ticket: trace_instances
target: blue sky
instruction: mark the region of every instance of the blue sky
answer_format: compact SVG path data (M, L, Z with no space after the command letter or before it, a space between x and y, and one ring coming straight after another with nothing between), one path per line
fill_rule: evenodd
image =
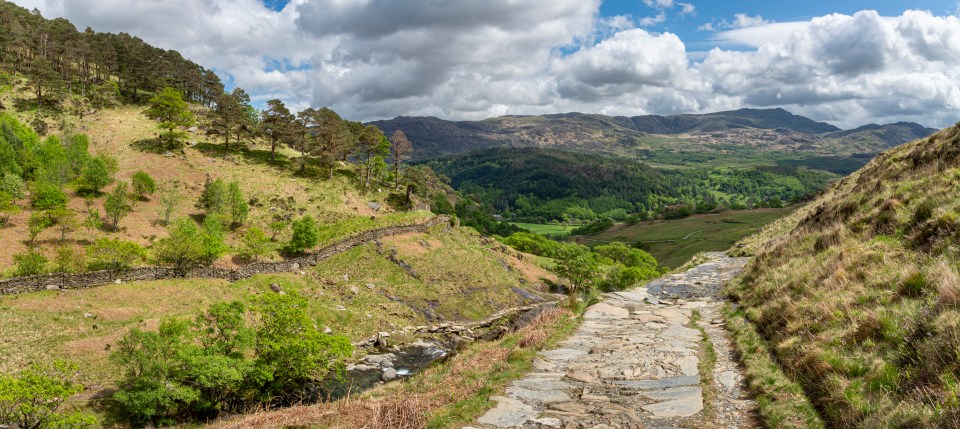
M742 108L782 108L843 127L907 120L938 128L960 121L960 22L958 0L878 1L845 0L763 1L635 0L338 0L12 0L27 8L37 7L47 17L65 17L81 28L134 34L155 45L180 51L184 56L218 72L226 82L245 88L258 106L275 97L297 110L328 105L352 120L370 120L405 115L465 120L510 114L537 114L575 111L616 115L699 113Z
M958 10L958 2L946 0L913 0L908 2L887 0L879 1L850 0L756 1L733 1L714 0L698 2L693 0L696 11L695 15L680 15L675 12L667 14L667 20L662 24L646 27L654 31L668 31L676 34L693 50L706 50L718 44L711 40L713 32L698 29L701 25L719 22L723 20L732 21L735 15L739 13L754 17L758 15L764 19L779 22L807 21L815 17L836 13L849 15L862 10L875 10L884 16L896 16L908 9L928 10L938 15L955 14ZM629 15L637 19L658 14L658 8L644 3L642 0L606 0L601 4L600 13L604 16Z

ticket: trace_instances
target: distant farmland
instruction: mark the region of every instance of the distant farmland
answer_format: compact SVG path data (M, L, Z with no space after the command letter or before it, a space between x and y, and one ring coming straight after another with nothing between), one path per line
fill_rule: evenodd
M522 223L511 223L514 225L523 229L525 229L531 232L548 236L562 236L566 235L571 231L580 225L568 225L546 224Z
M580 244L593 245L601 242L620 241L631 243L641 243L641 247L653 254L662 265L672 268L680 266L697 253L709 251L722 251L729 248L740 239L755 232L765 225L792 212L794 207L774 209L770 208L738 211L729 211L713 214L695 215L683 219L642 222L634 225L619 224L608 230L598 234L574 238Z

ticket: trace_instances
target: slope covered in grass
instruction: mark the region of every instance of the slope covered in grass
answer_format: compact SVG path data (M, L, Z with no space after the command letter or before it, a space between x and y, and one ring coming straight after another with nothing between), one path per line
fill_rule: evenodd
M160 191L147 200L135 202L131 213L122 219L118 231L78 228L66 235L66 243L77 248L101 237L117 238L146 246L168 235L162 221L162 193L173 188L180 196L173 217L202 217L203 210L194 206L202 191L206 177L238 183L244 194L252 203L246 226L269 231L272 223L311 214L320 224L320 245L330 244L349 235L376 227L417 222L433 216L428 211L396 212L384 203L390 190L385 187L363 194L356 189L353 165L343 165L332 179L326 179L322 173L308 166L306 174L299 173L299 160L291 149L281 149L275 162L269 162L269 147L262 143L247 143L244 149L225 152L221 143L198 132L189 135L192 146L175 153L154 149L152 141L158 134L157 124L142 114L143 107L127 106L102 110L81 120L67 116L68 130L53 129L51 135L85 134L89 136L91 154L107 154L117 160L116 181L129 181L135 172L142 170L154 178ZM28 249L29 217L35 212L26 201L19 201L24 210L12 217L0 234L0 273L12 273L13 256ZM116 184L104 188L105 194L88 199L71 189L66 189L68 207L75 210L83 220L91 209L103 214L106 196ZM36 237L42 252L52 259L61 236L57 228L50 228ZM238 246L245 227L228 236L228 244ZM289 238L291 229L287 228L277 234L276 239L280 243ZM31 112L10 112L24 124ZM232 255L223 258L217 264L228 266L234 263ZM368 202L375 202L381 206L379 211L371 209Z
M445 321L478 321L504 309L529 303L518 291L522 289L536 294L542 278L556 279L545 270L533 264L530 258L519 259L514 252L505 252L498 244L485 240L469 228L440 228L427 233L396 236L364 245L323 261L301 274L296 273L255 276L238 282L190 279L112 284L89 289L45 292L0 296L0 373L12 372L34 361L62 358L81 364L81 380L95 393L114 385L122 372L108 357L122 336L132 327L154 330L162 318L191 318L214 303L245 299L258 294L272 293L270 284L275 283L285 291L296 292L309 299L311 316L320 324L358 341L383 331L398 331L407 326L425 325ZM391 341L404 341L401 335L395 334Z
M740 243L735 252L757 255L740 278L728 287L748 318L771 343L773 353L788 375L802 386L829 426L869 428L896 427L960 427L960 245L960 124L927 138L886 151L850 177L834 184L812 203Z

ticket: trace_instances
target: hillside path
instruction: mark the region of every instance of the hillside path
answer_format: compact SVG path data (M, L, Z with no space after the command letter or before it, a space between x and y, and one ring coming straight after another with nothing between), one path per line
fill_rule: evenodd
M731 258L721 253L709 253L705 262L685 272L663 277L635 290L603 294L603 301L590 307L584 315L584 321L576 333L552 350L542 351L534 361L535 370L508 386L505 396L491 398L499 404L467 428L576 428L599 429L624 428L686 428L749 429L761 427L755 416L756 405L742 388L742 376L722 321L720 291L723 283L734 277L744 266L746 259ZM716 361L706 373L702 372L708 364L708 344L715 350Z

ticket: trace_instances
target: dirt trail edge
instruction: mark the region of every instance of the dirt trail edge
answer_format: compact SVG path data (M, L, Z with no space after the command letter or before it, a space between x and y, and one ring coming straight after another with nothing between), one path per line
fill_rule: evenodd
M742 388L742 376L720 314L722 285L740 272L747 260L710 252L705 262L685 272L666 276L635 290L605 294L602 302L588 308L578 332L554 349L541 352L534 362L535 370L508 386L505 396L492 398L498 404L469 428L580 428L597 429L620 428L759 428L755 405Z

